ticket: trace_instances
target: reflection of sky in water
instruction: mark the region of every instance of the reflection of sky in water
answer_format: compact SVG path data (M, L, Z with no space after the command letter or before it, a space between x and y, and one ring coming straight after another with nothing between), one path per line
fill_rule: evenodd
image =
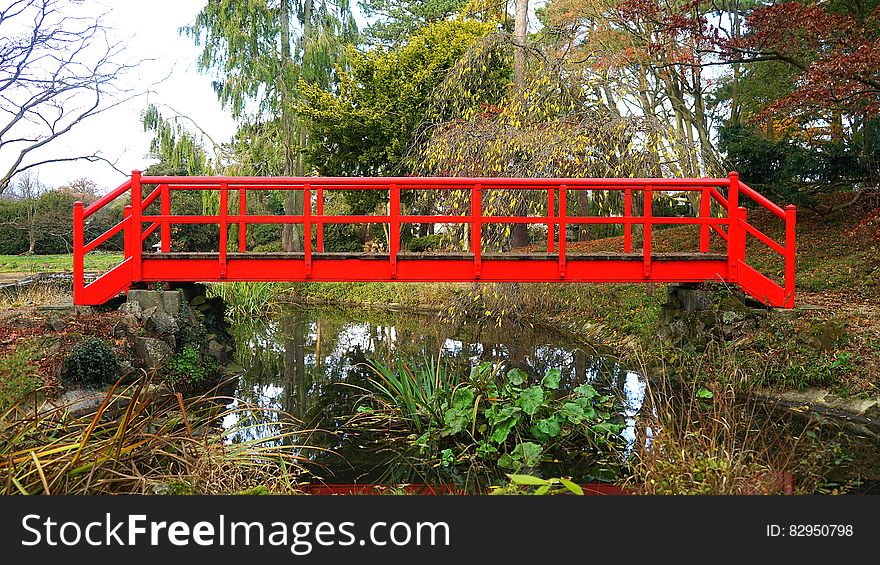
M537 377L543 376L551 367L561 369L564 383L572 385L582 382L613 386L623 398L623 413L626 427L622 433L630 449L635 439L635 416L642 404L645 394L645 383L642 377L617 365L613 359L602 357L578 347L548 343L553 337L544 334L527 336L511 332L482 343L477 339L469 343L453 337L438 337L438 328L432 324L419 323L403 332L394 326L365 322L325 323L319 328L320 313L286 312L287 316L308 316L308 320L298 320L302 325L302 368L309 376L306 404L311 404L332 385L350 380L356 365L366 356L374 355L386 361L402 357L409 359L436 358L438 351L443 357L467 362L472 366L490 360L518 366ZM250 405L266 410L283 410L285 406L284 348L291 345L291 335L285 335L281 323L274 321L239 340L238 358L244 367L252 367L238 385L235 396L246 400ZM223 427L237 440L251 439L277 432L277 421L267 411L262 418L245 418L242 413L232 413L223 420ZM257 349L276 357L276 363L259 368L248 360ZM237 425L253 425L257 419L261 425L242 430L232 429ZM316 344L321 341L321 363L317 362ZM520 362L510 358L515 350L519 352ZM228 408L242 407L237 401ZM400 340L404 332L410 339ZM332 416L346 415L338 412Z

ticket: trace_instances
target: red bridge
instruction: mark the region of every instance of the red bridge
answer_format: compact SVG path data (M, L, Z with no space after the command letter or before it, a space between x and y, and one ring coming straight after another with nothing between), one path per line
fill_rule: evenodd
M78 201L74 206L74 303L100 305L139 282L288 281L422 281L551 282L730 282L767 305L790 308L794 306L795 206L787 206L784 210L741 182L735 172L724 178L674 179L538 178L475 178L179 177L143 176L136 170L128 181L86 208ZM420 223L469 225L469 250L465 253L412 253L400 251L401 226ZM387 253L339 253L323 251L325 224L384 224L389 241ZM483 253L484 225L543 224L547 229L546 253ZM566 251L567 225L618 224L623 226L623 253L574 254ZM249 253L246 244L249 224L299 224L306 244L301 253ZM402 213L401 193L454 190L469 196L470 213L422 215ZM325 194L341 190L380 191L388 200L387 215L333 215L324 213ZM539 191L547 196L544 215L520 216L489 215L485 210L493 191ZM299 215L248 215L247 210L248 192L265 190L302 191L304 208ZM571 215L566 211L573 192L584 191L623 191L623 215L603 216ZM175 252L171 226L177 224L214 224L220 226L217 252ZM699 247L684 253L652 253L652 228L671 224L699 226ZM84 277L84 257L122 231L124 235L124 261L86 285ZM185 190L216 191L219 197L218 215L172 215L171 210L172 193ZM751 235L784 258L784 281L775 281L747 263L746 236ZM84 227L90 217L117 198L130 198L121 222L89 242L84 241ZM739 205L746 198L776 215L784 224L784 243L779 243L747 222L746 208ZM690 202L699 202L687 216L659 216L654 213L657 195L682 194L693 192ZM723 253L710 253L710 229L723 239ZM229 226L238 227L237 249L229 250ZM145 240L158 229L159 242L153 252ZM633 226L642 226L637 250L633 250ZM238 200L230 214L230 197Z

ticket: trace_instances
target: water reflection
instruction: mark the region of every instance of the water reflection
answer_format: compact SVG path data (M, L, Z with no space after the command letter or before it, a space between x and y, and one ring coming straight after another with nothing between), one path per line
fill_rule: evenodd
M468 368L487 361L500 363L507 369L520 368L537 381L551 368L561 369L563 389L589 382L602 391L614 393L621 399L627 426L623 433L630 446L635 440L635 417L645 396L645 381L637 374L627 370L612 358L562 336L527 328L451 328L430 316L332 308L291 307L273 319L234 327L239 361L246 371L236 385L235 397L266 410L251 410L230 416L223 422L227 429L237 424L233 441L270 436L280 431L278 411L286 412L301 422L301 436L286 440L337 452L307 450L302 453L321 466L317 473L337 481L358 479L358 470L377 467L381 462L365 460L376 455L368 454L339 432L339 418L354 413L360 395L374 374L365 362L373 358L391 365L400 359L416 362L439 357L454 366Z

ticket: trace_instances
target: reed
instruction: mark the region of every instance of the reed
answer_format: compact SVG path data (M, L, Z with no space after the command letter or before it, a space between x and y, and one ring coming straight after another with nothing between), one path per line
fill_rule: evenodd
M303 453L309 449L292 441L303 433L290 418L273 418L276 432L270 436L251 433L246 435L257 439L232 443L229 438L234 435L242 436L240 428L220 429L219 422L242 411L252 412L260 409L235 402L213 391L189 398L153 385L149 376L143 375L130 384L115 383L98 409L81 416L71 416L67 405L34 410L34 402L26 397L0 413L0 494L149 494L159 492L177 492L210 494L231 493L259 487L274 492L296 491L296 478L302 471Z

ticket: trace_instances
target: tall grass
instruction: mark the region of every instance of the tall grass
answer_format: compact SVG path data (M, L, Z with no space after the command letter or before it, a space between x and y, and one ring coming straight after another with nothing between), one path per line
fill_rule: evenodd
M71 303L72 299L72 291L69 283L38 283L8 287L0 290L0 307L10 307L14 306Z
M210 494L238 492L258 487L272 491L287 492L295 489L296 476L300 473L304 447L291 440L303 432L283 418L275 419L274 426L281 424L281 430L269 437L235 443L228 442L227 437L242 432L234 428L223 430L218 425L223 418L235 412L260 409L238 403L235 409L228 409L231 399L210 393L188 399L152 386L150 377L144 376L128 386L117 382L97 409L83 416L71 417L67 406L34 410L34 403L24 399L0 413L0 494L95 494L177 492Z
M633 455L632 473L625 483L626 488L645 494L814 494L821 491L827 482L825 476L833 470L836 446L834 441L822 441L810 422L798 421L764 401L737 392L732 382L718 385L712 390L693 384L672 383L665 379L659 384L649 385L641 412Z
M290 287L283 283L259 282L228 282L208 285L208 296L218 296L222 298L226 306L226 316L232 319L267 316L276 312L278 297Z

